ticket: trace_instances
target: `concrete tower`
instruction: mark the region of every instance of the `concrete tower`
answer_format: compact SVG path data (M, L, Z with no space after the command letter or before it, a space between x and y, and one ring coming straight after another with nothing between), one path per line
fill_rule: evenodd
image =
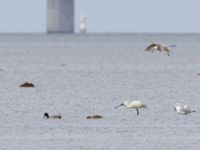
M74 0L48 0L47 21L47 32L50 33L74 33Z

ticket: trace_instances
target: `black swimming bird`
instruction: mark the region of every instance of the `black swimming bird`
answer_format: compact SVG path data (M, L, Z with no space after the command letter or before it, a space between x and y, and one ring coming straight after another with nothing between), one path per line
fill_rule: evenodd
M54 115L50 116L48 113L44 113L43 117L46 117L48 119L61 119L63 117L60 115Z

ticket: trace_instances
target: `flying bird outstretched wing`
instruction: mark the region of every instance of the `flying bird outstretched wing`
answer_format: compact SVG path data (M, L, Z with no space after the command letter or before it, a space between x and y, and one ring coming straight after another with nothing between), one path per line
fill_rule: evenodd
M147 47L146 48L145 50L147 51L154 52L156 50L162 52L167 52L167 55L170 56L170 49L166 46L162 44L157 44L153 43L151 44Z
M147 51L151 51L152 49L156 49L158 45L154 43L151 44L147 47L144 49Z

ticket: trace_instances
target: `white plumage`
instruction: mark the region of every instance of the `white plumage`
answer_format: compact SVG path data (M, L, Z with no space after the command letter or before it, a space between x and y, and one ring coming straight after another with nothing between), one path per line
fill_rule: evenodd
M184 114L185 115L193 112L197 112L196 111L191 109L189 106L184 104L184 105L179 104L181 103L176 103L176 104L175 108L174 108L177 113L180 114Z
M139 108L146 108L147 106L143 103L139 101L130 101L132 102L128 101L124 101L123 103L115 107L116 108L121 107L119 106L124 106L131 109L136 109L137 113L138 116L139 114Z

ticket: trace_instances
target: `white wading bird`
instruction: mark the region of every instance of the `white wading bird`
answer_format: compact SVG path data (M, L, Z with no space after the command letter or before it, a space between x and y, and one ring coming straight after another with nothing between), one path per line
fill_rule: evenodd
M191 110L191 108L187 105L182 105L178 103L176 103L176 105L174 109L178 114L182 114L186 115L193 112L197 112L195 110Z
M170 49L166 46L162 44L157 44L153 43L151 44L147 47L146 47L145 51L155 52L154 51L156 50L162 52L166 51L168 56L170 56L169 51L170 53Z
M114 107L117 108L121 106L124 106L131 109L136 109L137 113L138 116L139 114L139 108L146 108L147 106L141 102L139 101L131 101L133 102L128 101L124 101L123 103L117 106Z

